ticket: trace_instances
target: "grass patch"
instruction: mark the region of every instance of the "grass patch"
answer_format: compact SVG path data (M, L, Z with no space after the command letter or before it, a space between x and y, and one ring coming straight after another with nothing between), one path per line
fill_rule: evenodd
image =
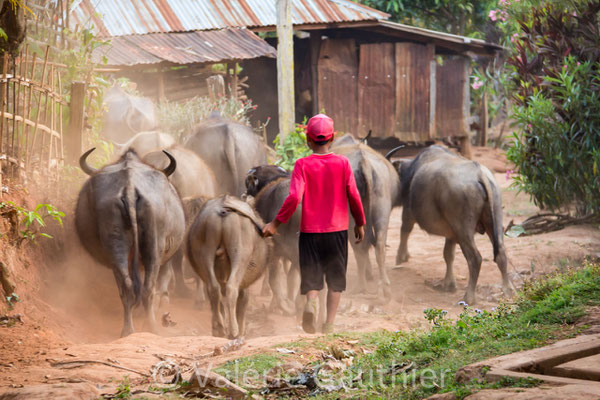
M409 331L337 334L273 346L295 349L298 353L309 352L313 349L327 349L333 342L340 343L351 340L360 348L372 350L368 355L358 352L350 367L346 369L341 379L348 390L318 395L318 399L349 398L388 398L421 399L436 393L453 392L459 399L484 388L517 387L529 387L537 385L538 381L530 379L524 380L505 379L495 384L478 379L462 385L454 381L454 375L460 367L492 357L543 346L577 334L585 327L575 327L574 323L584 315L586 308L600 304L600 264L587 264L579 268L572 268L549 275L538 281L528 282L510 303L502 303L490 312L467 306L456 319L449 319L445 311L437 309L425 309L425 317L431 325L431 329L414 329ZM258 355L229 362L214 371L230 377L242 386L246 383L235 378L243 375L238 372L254 368L260 375L285 360L285 356L275 353ZM232 374L236 367L238 374Z

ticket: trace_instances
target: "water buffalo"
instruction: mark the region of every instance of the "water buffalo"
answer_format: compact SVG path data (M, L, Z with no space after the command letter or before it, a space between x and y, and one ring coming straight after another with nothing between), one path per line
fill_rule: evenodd
M185 147L195 152L207 163L214 172L219 188L219 192L241 196L244 191L244 180L246 172L255 165L261 165L266 163L266 151L265 146L259 137L255 135L249 127L227 120L216 114L212 114L209 118L198 125L194 132L185 142Z
M165 149L176 159L178 167L175 171L169 178L181 198L209 197L210 198L216 196L216 183L211 169L193 152L179 145L173 145ZM189 292L184 282L183 267L184 252L181 248L173 257L172 263L175 281L175 292L181 296L187 296ZM161 169L165 168L169 160L162 151L154 151L143 156L143 161L156 168ZM203 297L203 292L199 284L197 301L201 304ZM186 213L186 222L191 216Z
M212 331L214 336L228 336L233 339L245 333L245 315L249 297L249 286L261 277L267 264L271 250L270 240L263 238L260 232L264 223L248 204L236 198L226 195L207 201L203 206L190 228L187 238L187 250L188 258L196 272L206 284L212 311ZM227 319L227 326L223 322Z
M401 180L401 197L403 206L401 240L396 260L397 264L407 261L409 257L407 246L408 237L415 223L428 233L445 237L444 258L447 266L445 278L438 288L452 292L456 290L456 283L453 271L453 264L456 245L458 243L467 261L469 269L469 281L464 300L469 304L474 304L476 300L476 287L482 259L474 241L474 232L487 233L493 245L494 259L500 269L504 293L508 295L512 295L513 287L507 273L507 261L503 239L501 194L493 175L487 168L476 162L465 159L439 146L432 146L419 153L413 161L402 161L394 163ZM391 158L393 151L387 155Z
M175 190L166 178L176 170L176 160L167 153L171 163L163 170L158 170L142 162L134 151L128 151L115 163L96 170L87 164L86 159L94 148L81 155L80 164L83 171L90 176L79 193L75 215L76 230L84 248L99 262L113 269L124 309L124 320L121 336L133 334L132 308L143 300L151 330L155 332L157 328L154 311L154 299L158 280L164 280L167 263L180 246L184 237L185 224L182 204ZM142 287L139 271L139 260L144 268L144 282Z
M358 286L359 291L366 291L366 281L372 279L371 264L368 253L371 246L375 247L376 260L379 268L379 289L383 291L384 301L391 298L390 283L385 266L385 254L388 226L392 209L400 204L400 182L397 174L392 164L384 157L366 145L360 144L343 146L335 146L334 151L347 157L350 161L361 198L366 219L365 235L367 239L357 245L351 242L353 247L359 273Z
M278 234L273 237L274 245L274 252L268 270L269 285L273 294L270 308L280 308L285 314L293 314L295 310L294 302L299 294L300 283L299 278L298 232L300 227L301 211L300 205L288 223L280 226L278 230ZM247 195L254 196L254 207L263 220L269 221L273 220L289 193L290 173L280 167L272 165L261 165L250 169L246 178ZM289 269L284 268L287 260L289 264ZM283 285L283 281L287 281L287 285Z
M155 115L153 102L149 99L132 95L126 92L120 86L113 86L105 96L104 102L106 110L104 114L104 126L101 135L110 141L121 143L128 140L138 132L149 131L157 128L157 119Z

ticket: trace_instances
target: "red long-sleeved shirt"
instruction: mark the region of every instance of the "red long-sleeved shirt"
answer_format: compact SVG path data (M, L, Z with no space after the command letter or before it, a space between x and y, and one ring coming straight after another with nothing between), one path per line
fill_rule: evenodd
M300 231L308 233L322 233L348 230L348 202L356 225L361 226L365 224L365 217L360 196L349 161L345 156L330 153L328 154L314 154L296 161L291 179L289 194L276 217L279 222L286 224L302 200L302 211Z

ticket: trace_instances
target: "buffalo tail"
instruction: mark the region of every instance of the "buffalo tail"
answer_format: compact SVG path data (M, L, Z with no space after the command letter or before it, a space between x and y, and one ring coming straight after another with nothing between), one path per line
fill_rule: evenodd
M499 244L502 233L502 226L501 217L502 215L501 204L497 204L495 193L489 178L485 172L481 169L480 176L480 182L485 189L487 197L486 206L486 212L489 213L492 223L492 239L494 260L495 262L499 252Z
M139 273L139 241L137 215L137 205L138 193L133 185L129 185L126 190L125 202L126 204L126 210L130 220L133 239L133 255L132 260L129 266L129 276L125 279L131 279L136 305L140 303L141 299L141 281Z

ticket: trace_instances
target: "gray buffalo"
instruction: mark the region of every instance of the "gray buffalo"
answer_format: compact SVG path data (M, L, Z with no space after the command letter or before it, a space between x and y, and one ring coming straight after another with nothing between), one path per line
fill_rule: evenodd
M79 193L75 215L76 230L85 249L99 262L113 269L124 310L124 321L121 335L125 336L134 332L131 309L142 300L151 329L154 333L157 329L154 310L154 300L158 281L166 279L167 263L180 246L184 237L185 224L182 204L175 190L166 178L176 170L176 160L167 153L171 163L163 170L158 170L142 162L134 151L128 151L115 163L98 170L89 166L85 160L94 148L81 155L80 164L83 171L90 176ZM144 281L142 286L139 270L140 260L144 270Z
M482 260L474 240L474 233L486 233L492 242L494 258L502 275L503 290L506 295L512 295L513 287L507 273L507 261L503 239L501 194L493 175L487 168L474 161L467 160L439 146L432 146L419 153L413 161L402 161L394 163L402 183L401 197L403 206L401 240L396 260L397 264L407 261L409 257L407 242L410 233L415 223L428 233L445 237L444 258L447 266L445 278L438 288L452 292L456 290L456 283L453 271L453 266L456 244L459 245L467 261L469 269L469 281L464 300L469 304L474 304L476 300L476 287ZM394 151L387 154L390 158Z
M155 115L154 106L153 102L147 98L135 96L128 93L118 86L114 86L109 90L104 99L105 108L103 129L101 134L105 138L114 142L121 143L126 141L139 132L154 130L157 126L157 119Z
M173 145L165 149L173 156L177 163L178 167L169 179L177 191L181 199L201 197L213 198L216 194L216 183L211 169L193 152L179 145ZM183 265L184 252L182 248L174 256L172 261L175 283L175 292L181 296L187 296L189 292L184 282ZM164 169L168 163L169 160L162 151L153 151L143 156L143 161L158 169ZM203 298L203 291L199 284L197 300L201 303ZM186 221L188 221L191 216L186 213Z
M366 290L365 282L372 279L371 264L368 253L371 246L375 247L376 260L379 270L379 289L383 291L383 299L388 301L391 297L389 280L385 265L385 255L387 234L391 212L393 208L400 205L400 182L397 174L392 164L384 157L366 145L360 144L343 146L335 146L334 151L347 157L352 167L356 182L362 201L366 219L365 235L366 239L357 245L352 241L359 274L358 284L360 292Z
M301 211L300 205L288 223L280 226L278 234L273 237L274 245L274 253L268 269L269 283L273 296L270 308L280 308L285 314L292 314L296 311L294 303L298 298L300 285L299 276L298 232L300 227ZM254 197L253 206L264 221L272 221L289 193L290 173L280 167L272 165L260 165L249 170L245 181L247 190L246 194Z
M253 166L265 164L267 159L265 146L259 137L253 133L249 127L227 120L216 114L212 114L209 118L198 125L194 132L185 142L185 147L192 150L202 158L214 172L219 188L219 192L241 196L244 191L244 181L246 172Z
M212 330L214 336L227 336L234 338L244 335L245 327L245 315L249 299L249 286L261 277L269 260L271 249L270 240L263 238L260 232L264 223L248 204L236 198L226 195L207 201L202 207L190 228L187 238L187 255L194 269L207 286L212 312Z

